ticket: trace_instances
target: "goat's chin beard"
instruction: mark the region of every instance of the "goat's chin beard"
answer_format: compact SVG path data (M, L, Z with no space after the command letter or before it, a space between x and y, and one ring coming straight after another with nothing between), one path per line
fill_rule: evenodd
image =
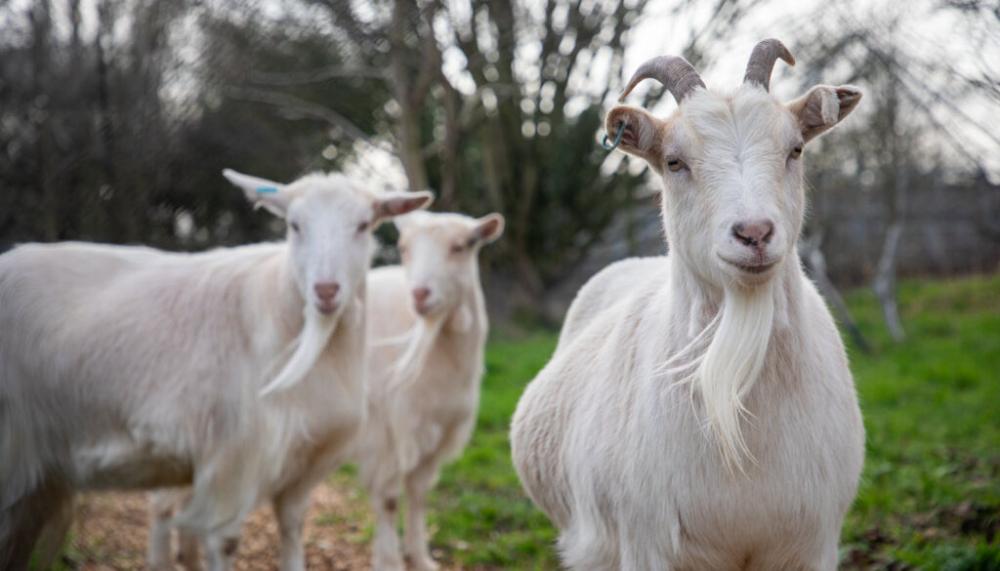
M343 308L332 314L325 315L306 305L302 331L292 344L294 351L283 367L273 380L264 387L260 392L261 397L267 396L273 393L286 390L300 382L311 370L326 346L341 316L347 308Z
M742 402L760 376L766 358L774 320L775 306L772 282L766 281L752 288L727 287L714 334L692 377L701 395L707 422L727 465L742 471L744 458L754 459L743 437L741 423L748 413Z

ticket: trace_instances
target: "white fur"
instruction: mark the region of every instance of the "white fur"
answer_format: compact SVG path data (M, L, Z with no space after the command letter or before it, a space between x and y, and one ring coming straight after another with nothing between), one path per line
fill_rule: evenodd
M364 299L371 234L357 231L359 221L376 222L390 204L430 201L428 196L377 195L340 175L311 175L286 186L227 171L227 177L245 190L248 197L301 227L302 233L290 230L286 243L253 245L198 254L167 253L145 248L71 243L21 246L0 257L0 488L0 568L17 568L25 559L48 510L66 504L76 490L191 486L190 499L174 521L183 528L211 536L223 558L215 567L228 566L242 520L262 497L275 497L283 534L283 568L301 569L301 520L310 488L341 460L365 415L365 340ZM341 283L336 308L320 313L312 284L332 280ZM260 184L275 192L257 193Z
M727 95L698 89L667 122L638 109L619 107L610 113L659 136L626 151L648 158L663 176L663 220L671 252L667 257L627 260L607 267L582 288L568 313L555 355L527 388L514 415L511 434L513 458L525 490L560 529L559 547L565 565L579 570L750 569L836 569L840 524L855 493L863 458L863 427L845 352L830 314L794 255L805 209L801 162L788 153L804 140L795 113L804 106L785 108L759 87L744 86ZM767 245L754 253L733 237L733 224L766 218L774 221L774 234ZM774 263L769 270L754 274L739 269L725 260L744 265ZM660 167L677 157L690 167L676 172Z
M478 272L477 254L481 245L498 237L503 225L498 214L479 220L453 214L432 214L420 212L397 219L404 265L380 268L369 273L369 289L371 332L369 416L355 453L360 462L362 478L369 490L377 521L373 546L373 566L376 571L403 570L403 561L396 529L400 489L405 487L408 509L403 546L413 569L426 570L438 568L429 554L425 516L426 494L436 481L441 465L461 452L471 434L477 411L488 325ZM411 300L411 290L425 286L432 291L421 316ZM481 230L491 220L500 222L485 236Z

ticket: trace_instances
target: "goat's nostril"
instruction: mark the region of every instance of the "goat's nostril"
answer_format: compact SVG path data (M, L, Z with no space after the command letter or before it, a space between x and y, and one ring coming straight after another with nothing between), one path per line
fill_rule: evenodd
M758 221L743 223L738 223L732 226L732 233L735 238L746 246L756 246L769 243L774 233L774 225L772 221L768 220L758 220Z
M429 297L431 292L429 288L425 287L420 287L412 289L412 294L414 298L418 303L425 301Z
M323 282L314 284L314 290L318 298L325 301L329 301L334 299L339 291L339 283L335 282Z

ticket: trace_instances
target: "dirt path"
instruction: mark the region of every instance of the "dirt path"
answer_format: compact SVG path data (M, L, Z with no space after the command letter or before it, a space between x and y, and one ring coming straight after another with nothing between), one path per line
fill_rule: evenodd
M79 499L68 554L74 566L84 571L125 570L143 569L148 531L148 515L145 493L100 493L84 495ZM368 548L364 535L366 519L363 503L325 482L313 494L312 506L307 519L305 539L307 564L309 570L350 571L370 569ZM274 517L268 507L256 510L245 526L239 547L235 569L241 571L269 571L277 568L278 534Z

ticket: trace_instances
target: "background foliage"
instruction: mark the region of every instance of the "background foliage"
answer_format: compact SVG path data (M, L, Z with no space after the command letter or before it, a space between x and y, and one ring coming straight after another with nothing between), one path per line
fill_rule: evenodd
M609 262L601 245L623 244L612 256L663 251L661 239L644 249L636 236L659 233L655 215L644 168L598 148L602 118L637 60L669 50L680 51L706 72L726 63L725 85L734 83L751 44L768 34L788 42L800 62L794 72L777 69L787 97L820 82L859 82L868 94L860 116L810 151L810 179L818 198L810 229L836 283L866 281L881 272L889 290L898 251L906 271L982 270L1000 258L1000 229L990 211L999 207L1000 139L982 120L1000 111L1000 20L995 2L926 0L904 7L879 2L861 7L845 0L808 4L763 0L716 0L709 4L675 0L251 0L40 0L0 5L0 249L20 241L80 239L192 249L272 238L281 226L252 212L218 175L226 166L285 181L311 170L345 169L378 185L435 189L438 209L504 213L509 223L505 241L487 253L495 309L547 307L547 297L566 298L593 269ZM915 213L921 189L969 189L977 207L948 216L956 249L929 247L933 264L911 263L906 243L945 243L932 220ZM848 240L868 235L877 253L858 261L837 254L866 248ZM632 101L651 106L659 100L660 89L642 87ZM840 204L849 204L856 221L845 221ZM559 302L546 317L559 319ZM944 41L954 29L962 41ZM655 109L669 111L668 97Z

